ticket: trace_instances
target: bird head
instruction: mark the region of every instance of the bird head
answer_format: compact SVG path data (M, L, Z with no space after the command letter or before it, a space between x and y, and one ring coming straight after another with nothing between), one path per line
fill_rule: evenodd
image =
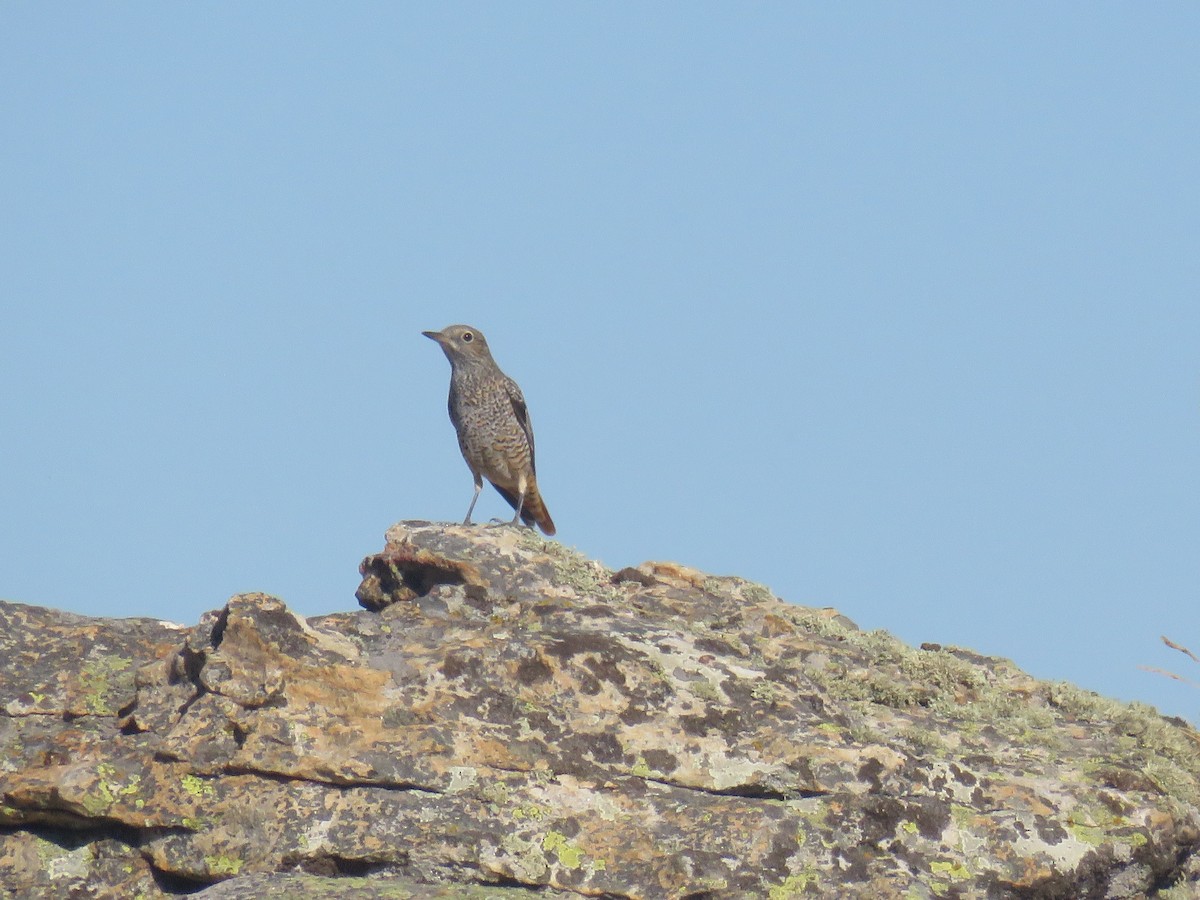
M452 364L489 360L491 356L485 337L479 330L471 326L459 324L448 326L440 331L423 331L422 334L438 343Z

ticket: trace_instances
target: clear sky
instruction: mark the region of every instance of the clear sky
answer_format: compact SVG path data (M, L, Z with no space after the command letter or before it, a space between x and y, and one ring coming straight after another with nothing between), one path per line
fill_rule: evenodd
M1200 652L1200 8L1196 3L643 3L53 4L0 4L0 597L101 615L151 615L189 624L239 591L271 591L304 615L356 608L357 565L397 519L462 520L472 488L444 408L450 367L422 331L464 321L485 331L500 366L523 385L537 434L541 485L562 541L616 568L658 558L761 581L790 602L836 607L862 626L1011 658L1029 671L1200 720L1200 690L1139 669L1157 665L1200 679L1200 668L1158 642L1162 633ZM489 487L476 518L512 514Z

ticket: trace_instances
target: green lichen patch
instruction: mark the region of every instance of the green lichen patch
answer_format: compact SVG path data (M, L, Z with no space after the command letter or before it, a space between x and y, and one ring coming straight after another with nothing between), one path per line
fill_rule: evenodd
M80 801L90 816L100 816L109 814L116 803L124 802L137 809L144 807L144 800L137 796L141 789L142 776L138 773L128 774L120 770L114 765L105 762L97 765L94 779L90 781Z
M1106 835L1104 829L1096 826L1073 822L1068 823L1068 829L1073 836L1081 842L1093 846L1099 846L1105 843Z
M620 598L620 591L616 589L612 583L612 572L582 554L559 543L546 541L540 549L550 557L557 584L570 588L580 594L601 602L611 602Z
M231 877L237 875L244 866L244 860L227 854L217 854L207 856L203 859L210 874L217 877Z
M511 814L514 819L521 820L523 819L535 821L539 821L546 818L548 814L548 810L536 804L531 803L516 807L512 810Z
M631 774L640 778L651 778L657 774L651 768L644 757L639 756L630 770ZM657 773L660 778L662 773Z
M556 831L550 831L543 837L542 848L545 852L552 853L559 864L569 869L576 869L581 866L584 858L584 852L578 845L566 838L566 836Z
M930 871L936 875L948 877L956 881L968 879L971 877L971 873L961 862L957 861L934 860L930 862Z
M211 781L192 774L188 774L183 776L180 780L181 785L186 792L194 797L200 798L214 796L215 790Z
M581 870L588 874L607 870L607 861L602 858L590 858L576 841L557 831L548 831L542 839L541 846L543 852L550 854L559 866L571 871Z
M817 889L820 884L820 874L814 870L809 870L800 873L787 876L782 883L770 887L767 892L768 900L790 900L810 893L809 888Z
M135 693L133 663L129 658L112 654L103 654L90 657L84 661L77 676L85 708L91 715L116 716L119 710Z

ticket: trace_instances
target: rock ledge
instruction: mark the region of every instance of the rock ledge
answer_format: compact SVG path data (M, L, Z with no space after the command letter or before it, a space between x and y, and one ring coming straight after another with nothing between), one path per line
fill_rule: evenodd
M0 895L154 897L193 893L201 897L605 897L1118 898L1200 896L1200 736L1185 724L1063 684L1035 681L1008 662L953 648L909 648L883 632L863 632L835 612L786 605L760 585L661 562L615 572L522 529L405 522L390 529L384 551L363 560L358 597L365 610L302 619L270 595L240 594L190 628L144 619L91 619L49 609L0 604Z

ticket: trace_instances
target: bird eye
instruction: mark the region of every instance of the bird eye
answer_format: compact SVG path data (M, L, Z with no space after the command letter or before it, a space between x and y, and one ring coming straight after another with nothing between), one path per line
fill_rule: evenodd
M463 333L461 338L463 342L468 343L470 342L475 338L472 332L467 331Z

